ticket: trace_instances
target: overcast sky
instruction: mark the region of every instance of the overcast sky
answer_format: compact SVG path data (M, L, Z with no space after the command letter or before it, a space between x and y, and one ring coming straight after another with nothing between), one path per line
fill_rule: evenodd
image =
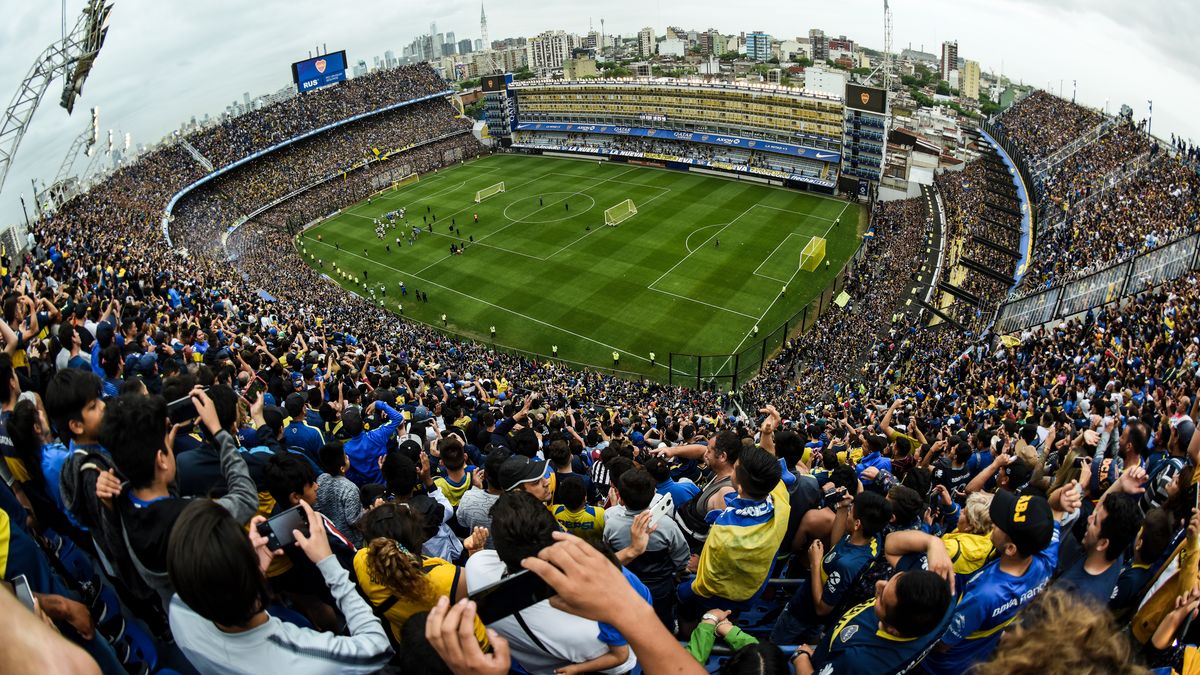
M330 50L345 49L351 63L402 48L436 21L439 32L454 31L458 40L479 38L479 3L472 1L359 0L351 2L205 0L198 2L115 0L108 38L72 117L58 106L61 82L52 83L21 146L0 196L0 226L22 218L18 195L31 193L30 178L51 181L71 141L87 126L89 107L99 106L102 139L109 128L131 133L134 143L153 143L193 115L216 114L247 91L256 96L290 84L290 63L306 57L315 44L327 44ZM1154 132L1163 137L1172 131L1200 142L1200 76L1195 39L1200 33L1200 2L1185 0L892 0L895 50L910 46L937 54L941 40L958 39L960 57L979 61L984 69L1045 88L1061 86L1068 97L1075 79L1080 102L1114 111L1127 102L1141 118L1147 114L1147 99L1154 99ZM586 33L591 22L598 31L603 10L608 34L630 35L648 24L660 35L668 24L700 30L713 27L726 34L763 29L779 38L804 35L814 26L880 50L883 45L882 1L849 0L833 3L754 0L716 1L609 0L603 3L534 0L489 0L487 7L491 39L557 29ZM7 103L38 54L61 34L59 3L5 0L0 41L0 99ZM84 0L66 0L71 26Z

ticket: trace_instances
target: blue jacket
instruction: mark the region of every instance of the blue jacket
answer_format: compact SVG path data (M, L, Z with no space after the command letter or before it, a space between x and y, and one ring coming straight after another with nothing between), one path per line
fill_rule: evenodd
M874 467L882 471L892 472L892 463L890 459L882 456L877 452L863 456L856 468L857 473L861 476L867 467Z
M689 502L700 493L700 488L691 481L685 482L677 482L669 478L665 481L661 482L656 485L656 492L659 494L670 494L676 509Z
M324 444L324 437L320 430L302 421L293 421L285 427L284 432L285 442L289 446L302 448L313 457L318 457L320 449Z
M345 476L360 486L371 483L385 483L378 461L386 453L388 441L395 436L404 420L402 414L381 401L377 401L375 405L377 410L384 412L388 418L388 422L378 428L362 432L344 443L344 450L350 461L350 466Z

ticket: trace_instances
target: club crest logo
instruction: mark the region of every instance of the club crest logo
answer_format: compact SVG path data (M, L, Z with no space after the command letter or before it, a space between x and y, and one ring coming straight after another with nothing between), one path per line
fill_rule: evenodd
M861 104L866 105L869 103L871 96L869 92L861 92L860 95Z
M839 640L844 643L848 642L857 632L859 627L853 624L846 627L841 633Z
M314 64L315 67L318 73L324 73L326 69L327 65L326 61L323 59L318 59Z

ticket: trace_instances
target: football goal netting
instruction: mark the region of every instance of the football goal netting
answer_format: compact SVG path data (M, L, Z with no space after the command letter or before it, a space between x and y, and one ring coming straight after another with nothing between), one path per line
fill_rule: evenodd
M504 182L501 182L480 190L476 192L475 203L479 203L484 200L497 194L505 192L505 186Z
M604 211L605 224L609 226L615 226L633 216L637 214L637 208L631 199L627 199L622 202Z
M825 257L826 251L826 239L819 237L813 237L805 245L802 250L800 260L800 268L809 272L814 272Z
M419 182L419 175L415 173L409 173L391 184L391 189L395 190L408 185Z

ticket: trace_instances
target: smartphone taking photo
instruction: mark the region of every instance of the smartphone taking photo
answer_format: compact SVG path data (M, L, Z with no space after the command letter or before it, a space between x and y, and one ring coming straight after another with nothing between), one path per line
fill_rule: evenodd
M556 595L556 591L536 574L528 570L523 570L479 589L468 598L476 604L477 616L484 625L490 624Z
M655 527L661 518L674 513L673 497L669 494L657 494L648 508L651 513L649 524L651 528Z
M279 513L258 525L258 533L267 539L269 549L273 551L280 549L295 543L293 530L299 530L307 536L309 532L309 526L305 512L300 506L296 506Z

